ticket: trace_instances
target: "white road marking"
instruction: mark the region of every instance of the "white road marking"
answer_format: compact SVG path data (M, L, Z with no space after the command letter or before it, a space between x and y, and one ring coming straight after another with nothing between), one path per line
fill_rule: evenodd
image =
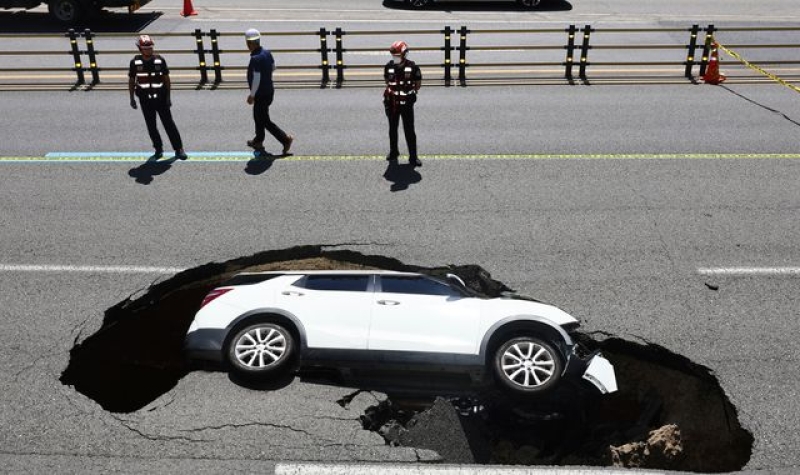
M542 475L546 474L555 475L630 475L636 471L602 468L550 467L543 468L531 467L479 467L474 465L412 466L406 466L387 464L351 464L289 463L278 463L275 469L275 475L441 475ZM649 470L645 473L652 475L663 475L667 472Z
M84 265L80 266L70 265L38 265L0 264L0 272L29 272L52 273L64 273L68 272L83 273L104 273L127 274L141 273L150 274L175 274L187 270L183 268L173 267L124 266L88 266Z
M702 275L717 276L800 276L800 267L718 267L716 268L699 268L698 273Z

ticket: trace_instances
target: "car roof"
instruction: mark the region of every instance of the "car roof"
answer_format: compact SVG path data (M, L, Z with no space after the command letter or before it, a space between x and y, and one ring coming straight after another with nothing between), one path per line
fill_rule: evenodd
M417 276L422 274L410 272L405 272L385 270L375 269L377 270L298 270L276 271L250 272L244 272L237 275L398 275Z

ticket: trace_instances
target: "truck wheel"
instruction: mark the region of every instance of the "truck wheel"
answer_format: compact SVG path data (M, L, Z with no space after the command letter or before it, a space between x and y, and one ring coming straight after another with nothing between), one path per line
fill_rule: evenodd
M59 22L65 24L69 24L74 23L83 18L85 14L85 10L84 6L80 0L50 0L48 7L50 15Z

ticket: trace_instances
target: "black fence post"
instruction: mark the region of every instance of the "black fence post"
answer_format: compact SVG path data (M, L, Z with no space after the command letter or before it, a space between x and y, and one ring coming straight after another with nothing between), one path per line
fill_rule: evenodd
M95 85L100 82L99 75L99 70L96 59L96 51L95 51L93 35L90 29L84 29L84 37L86 42L87 48L87 52L89 59L89 64L92 77L91 86Z
M222 69L220 59L220 50L218 42L219 33L215 29L211 29L209 35L211 39L212 51L212 57L215 77L214 84L217 85L222 82L222 75L221 71Z
M452 80L452 63L451 54L452 50L451 41L451 37L454 32L449 25L441 32L444 34L444 62L443 66L444 70L444 81L446 87L450 87Z
M341 86L344 81L344 65L343 56L344 50L342 42L342 36L345 34L340 27L337 27L335 31L335 39L336 43L335 50L336 57L337 87L341 87Z
M579 71L579 75L582 80L586 80L586 70L588 63L588 52L590 48L589 43L590 38L590 34L592 30L590 25L585 25L583 29L583 39L581 49L581 54Z
M700 30L699 25L694 24L690 31L691 33L688 47L685 72L685 78L692 78L692 70L695 63L694 60L696 50L697 42L697 37Z
M467 64L466 60L467 44L467 35L469 31L466 26L461 26L459 34L460 34L459 55L459 78L460 86L466 87L466 70Z
M200 73L200 86L205 85L208 81L207 67L206 62L204 45L203 38L203 32L199 29L195 29L194 34L195 39L196 43L196 52L198 56L199 69Z
M572 71L574 63L575 37L577 30L576 25L570 25L568 29L566 30L568 34L568 39L566 47L565 45L566 52L565 71L565 75L566 79L571 80L573 79Z
M322 79L321 86L323 88L329 84L330 80L329 69L330 69L329 60L329 50L327 42L328 32L323 26L319 31L320 44L321 62Z
M74 29L69 29L66 35L70 39L71 52L73 56L74 66L74 70L77 76L76 87L85 84L85 79L83 66L81 58L81 53L78 44L77 35Z
M713 37L716 30L713 24L711 24L705 29L706 33L702 56L702 60L700 66L699 76L705 75L706 69L708 62L712 44L714 40Z

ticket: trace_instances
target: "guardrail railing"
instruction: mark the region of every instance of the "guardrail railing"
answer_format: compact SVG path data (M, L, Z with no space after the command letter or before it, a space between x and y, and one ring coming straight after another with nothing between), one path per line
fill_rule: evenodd
M570 25L565 28L539 29L471 29L467 27L420 30L345 30L341 28L300 31L262 33L262 41L274 54L279 67L275 78L278 86L305 87L333 87L354 86L382 82L383 66L388 58L387 45L401 37L410 43L415 60L422 67L426 84L437 83L445 86L496 83L562 82L572 84L596 81L693 81L704 74L714 39L744 54L751 63L778 69L777 74L788 80L800 78L800 27L750 27L717 29L712 25L701 27L695 24L687 28L613 28ZM128 61L136 52L131 34L95 33L87 29L83 31L70 30L62 35L25 35L24 49L19 49L21 35L0 34L0 87L7 89L28 89L68 87L75 89L127 88ZM167 58L175 86L202 89L244 86L248 55L241 33L196 30L183 33L149 33L157 40L156 51ZM759 80L763 78L735 61L724 63L729 80Z

